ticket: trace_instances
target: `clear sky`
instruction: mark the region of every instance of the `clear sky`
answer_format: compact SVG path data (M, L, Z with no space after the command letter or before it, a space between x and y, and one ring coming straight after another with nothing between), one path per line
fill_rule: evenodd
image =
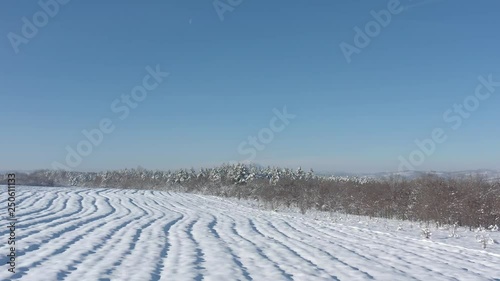
M102 140L72 168L78 170L92 170L143 167L153 169L167 169L211 166L225 162L249 160L263 164L309 168L324 171L368 172L397 170L402 160L419 149L414 140L432 138L433 130L441 128L447 140L429 147L425 159L413 167L418 170L457 170L487 168L500 169L500 86L488 97L480 100L473 97L481 76L500 82L500 16L500 2L495 0L472 1L458 0L402 0L378 30L373 31L368 44L355 45L356 26L363 30L374 18L371 12L387 11L393 0L237 1L178 1L120 1L72 0L65 4L42 0L51 4L44 10L37 1L3 1L0 5L0 139L0 170L52 168L54 161L67 166L67 146L75 150L80 142L88 140L81 131L97 129L102 120L111 120L114 131L103 134ZM133 108L120 99L149 77L146 66L157 67L170 74ZM453 107L467 99L472 110L462 117ZM287 113L296 116L285 124L274 116L286 106ZM357 50L347 59L341 47L342 41ZM129 115L117 111L117 106L128 106ZM256 136L258 149L247 140L249 136ZM482 98L488 93L488 87L483 86ZM36 21L36 33L28 27Z

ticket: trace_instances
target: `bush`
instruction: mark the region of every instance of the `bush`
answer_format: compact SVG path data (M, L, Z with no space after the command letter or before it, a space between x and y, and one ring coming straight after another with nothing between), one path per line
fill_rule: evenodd
M313 171L306 173L301 169L295 170L237 164L199 170L157 171L146 170L142 168L100 172L76 172L41 170L30 173L18 173L16 178L21 185L103 187L167 190L257 200L273 209L279 206L295 207L304 213L309 209L375 217L393 218L425 222L435 222L438 226L443 224L459 226L467 226L471 228L500 225L500 183L487 181L478 175L464 178L445 178L430 174L411 180L400 177L394 177L378 180L338 177L323 177L314 175ZM7 183L5 175L3 185Z

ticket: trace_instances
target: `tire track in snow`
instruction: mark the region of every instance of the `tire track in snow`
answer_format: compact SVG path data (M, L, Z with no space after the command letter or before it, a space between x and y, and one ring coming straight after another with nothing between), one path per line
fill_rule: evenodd
M263 258L273 265L273 267L277 269L280 274L274 276L279 276L283 277L283 280L293 280L293 275L288 273L278 265L276 261L267 256L270 255L277 257L280 257L279 253L271 249L266 249L267 255L264 252L257 244L237 233L235 228L233 233L236 233L242 240L249 242L253 246L255 251ZM197 195L191 197L186 194L177 194L177 196L182 197L184 201L188 201L191 205L198 206L202 206L206 204L207 200ZM210 205L207 205L203 207L211 210L217 214L224 214L228 217L234 221L236 217L229 215L231 213L228 208L224 210L228 212L221 212L221 209L217 209ZM247 218L241 217L245 221L243 224L244 226L247 221ZM252 231L247 233L253 233Z
M119 242L112 248L117 252L122 254L118 256L117 262L110 259L106 259L106 263L103 267L100 262L99 267L106 268L102 274L101 280L116 280L112 278L115 271L120 270L120 266L123 264L124 257L128 256L133 253L139 239L142 234L143 230L148 228L164 216L158 217L152 216L155 214L150 212L149 213L150 209L144 207L142 208L137 205L132 201L130 202L143 212L144 217L151 218L144 224L140 225L137 229L129 228L127 234L125 234L121 237ZM116 253L111 253L108 255L114 257ZM126 237L131 237L129 241L127 241ZM82 270L82 274L85 274L86 272ZM79 279L75 277L75 280L79 280Z
M356 243L339 238L336 237L333 241L327 239L320 235L314 236L308 233L313 233L316 231L314 228L304 227L306 231L299 230L296 228L290 227L294 232L290 232L289 236L280 231L285 236L289 239L294 240L305 245L312 247L326 255L336 260L354 270L353 274L362 273L358 278L371 279L378 279L385 274L388 268L400 274L404 274L404 271L394 266L393 261L386 263L380 261L380 255L375 256L371 256L368 254L363 254L363 249L356 247ZM313 245L312 241L316 244L320 241L325 241L329 244L333 245L337 253L344 251L343 256L348 256L347 260L360 260L360 259L371 262L373 266L365 271L360 269L362 264L363 263L351 264L346 263L320 248L311 246ZM304 235L299 238L297 237L292 237L295 232ZM309 240L303 236L310 237L314 240Z
M192 215L197 218L187 225L185 232L188 234L188 239L195 245L194 252L196 253L194 261L194 267L197 272L203 272L198 274L193 279L219 280L225 276L229 275L238 280L252 280L252 279L245 266L241 263L240 259L229 246L226 242L221 239L214 227L217 223L217 217L211 214L200 214L199 212ZM182 200L175 200L178 205L177 209L188 214L193 213L193 202L184 196L176 194ZM223 265L217 260L227 260Z
M76 233L74 233L76 229L80 228L80 230L85 229L84 233L88 235L106 223L106 221L100 222L99 220L115 213L116 209L110 203L110 199L103 195L101 195L110 210L106 213L90 218L76 225L69 226L55 233L52 233L49 237L44 239L38 243L30 245L27 249L18 251L18 255L20 260L18 267L18 273L14 274L12 278L19 278L27 274L27 271L38 266L45 261L50 259L51 255L55 255L67 249L80 240L85 236L81 231ZM31 262L27 265L23 261L22 257L34 251L39 251L44 253L43 257ZM53 248L54 244L57 245L55 251ZM60 245L56 242L63 243ZM67 243L66 240L70 240Z
M244 242L251 246L249 250L247 255L257 256L253 259L258 260L259 257L266 261L272 267L265 272L271 276L266 276L266 278L271 278L275 281L279 276L281 280L293 280L293 275L288 273L280 267L278 263L270 259L263 251L259 246L250 240L244 237L237 231L235 222L232 222L230 227L231 233L234 237L235 242L239 237L239 241ZM263 280L257 278L260 274L254 274L257 280ZM262 268L266 268L268 266L263 266L259 264ZM251 254L256 253L257 255Z
M401 264L401 266L406 267L413 265L418 268L421 268L421 274L414 274L417 276L422 277L423 275L427 275L431 278L437 275L449 278L463 278L463 274L472 274L471 278L479 278L482 276L478 273L470 270L470 268L464 267L458 267L447 261L448 255L444 254L440 255L435 255L431 253L434 251L425 251L432 257L434 257L432 264L444 264L446 270L434 270L427 266L429 260L429 256L426 257L418 254L423 250L416 245L414 249L412 243L408 242L404 243L405 247L399 248L392 245L399 243L397 242L383 243L378 241L378 239L371 239L354 234L344 232L338 229L328 233L317 230L318 231L329 237L336 239L345 239L345 237L356 237L357 243L351 241L346 243L350 249L357 249L362 252L362 249L356 246L356 244L370 245L375 247L371 249L383 254L385 255L377 255L379 260L391 261L392 263L397 262ZM407 258L405 259L399 258L395 260L392 258L399 257L399 253L404 253ZM460 263L460 260L454 260L455 264ZM397 269L401 272L404 272L404 269ZM415 271L414 267L410 271ZM374 256L367 258L376 258ZM449 276L444 274L446 273L450 274ZM463 273L458 273L463 270ZM410 259L407 257L413 257Z
M344 266L344 270L347 268L350 273L349 274L344 277L350 279L354 276L358 276L358 278L372 279L373 277L368 273L350 265L324 251L324 250L318 248L312 247L312 248L317 250L321 252L332 260L332 261L340 263L340 265ZM333 275L343 274L342 270L341 272L332 272L331 274L332 280L335 280L337 277ZM240 210L236 209L235 210L240 213L244 213L248 214L248 212L244 212L247 210ZM203 198L199 198L202 200L214 201L218 201L211 198L207 199ZM261 212L258 210L250 209L251 211L256 212ZM327 264L328 265L322 268L327 268L333 265ZM261 233L261 236L268 237L268 236ZM255 228L254 230L257 232L260 232ZM293 248L287 246L290 250ZM219 200L225 201L223 198ZM245 209L249 209L250 208L245 207ZM313 257L315 255L309 255ZM233 203L232 201L228 203ZM308 248L303 248L306 249Z
M277 279L279 275L284 280L293 280L292 275L288 273L278 265L278 262L272 260L268 255L280 256L278 252L273 251L270 249L266 249L267 255L263 251L259 246L251 241L251 240L244 237L237 232L235 226L230 229L232 234L234 234L244 241L246 241L252 245L255 252L257 252L260 257L267 261L277 270L278 274L276 272L273 274ZM185 194L177 194L191 204L197 206L203 206L206 201L202 198L198 196L190 197ZM214 213L223 215L229 218L230 220L235 221L236 217L232 216L228 209L225 210L229 212L220 212L222 211L209 205L205 208L211 209ZM248 223L245 217L243 221L239 221L243 224Z
M250 281L253 280L253 279L249 273L247 268L243 265L241 261L241 257L236 254L235 253L229 246L225 246L227 250L231 256L234 263L238 266L241 271L241 273L245 279ZM224 242L225 242L221 237L215 228L218 223L216 217L212 215L213 219L208 225L208 227L211 233L218 239Z
M40 226L45 229L60 224L60 220L63 218L70 217L83 211L84 210L84 206L83 202L84 198L89 196L89 191L86 192L84 190L77 192L75 192L74 196L71 196L66 200L62 202L56 202L59 207L58 209L54 209L54 214L50 215L43 215L35 219L21 222L20 227L21 228L26 230L34 227L35 226ZM24 232L23 236L18 237L21 239L35 233L39 232L39 228L28 232ZM77 201L73 205L77 205L76 210L68 213L67 211L70 210L69 203L73 203L73 201ZM84 192L85 196L80 194ZM51 224L44 224L49 222Z
M284 249L281 250L279 255L284 256L289 256L284 254L283 250L288 251L290 253L292 253L291 257L295 256L316 270L315 274L319 274L319 276L315 276L315 278L322 278L326 280L339 280L336 276L328 273L322 268L308 259L299 254L293 247L288 245L282 241L281 241L271 236L276 232L272 229L270 232L266 232L266 235L257 229L256 225L252 219L248 219L250 225L253 231L261 235L262 237L273 240L275 244L279 245ZM259 227L263 227L263 223L258 223ZM201 202L197 202L198 204Z
M112 223L107 223L104 227L109 229L105 230L99 229L100 231L88 237L84 237L79 243L84 243L85 239L92 241L95 240L100 241L93 244L92 248L82 253L78 252L73 255L74 257L66 257L65 260L73 260L68 264L64 265L65 268L60 270L57 274L58 280L67 279L82 263L90 261L89 265L93 264L92 261L102 259L107 255L107 251L103 253L102 248L109 244L113 245L114 241L113 240L118 233L123 230L127 230L126 226L130 224L135 220L141 218L142 214L136 216L128 217L132 212L130 208L124 208L126 213L120 218L113 221L115 223L111 228ZM68 256L72 248L68 248L64 253ZM126 205L121 203L128 200L120 200L118 206L124 206ZM116 213L122 213L120 210ZM60 264L59 267L63 267ZM89 255L93 254L93 256Z
M35 197L36 197L35 194L40 197L40 194L35 193L31 191L28 191L24 190L24 191L20 193L20 192L16 190L16 204L20 206L24 205L29 206L30 206L35 202L37 201ZM0 195L0 204L2 205L6 205L7 203L8 196L7 192L2 192ZM8 186L5 185L1 186L3 190L7 190L7 187Z
M284 242L274 237L277 233L275 228L268 232L264 233L257 229L257 225L261 227L265 225L269 224L269 222L262 223L259 219L254 221L258 223L254 223L252 219L249 219L249 222L253 231L259 234L264 238L274 240L273 242L278 245L279 245L284 249L292 253L292 255L297 257L308 265L312 267L316 270L322 273L321 276L315 276L315 278L322 278L326 280L339 280L336 272L327 273L324 269L330 268L332 264L327 264L323 267L316 264L309 259L306 258L297 252L298 250L303 252L307 250L301 249L297 249L297 245L291 246ZM202 201L208 201L198 196L194 196L200 199L196 202L199 206ZM275 255L280 256L285 256L281 250ZM370 278L371 280L371 276L364 271L364 276ZM242 213L240 210L235 210L235 212ZM309 253L309 257L313 257L315 256ZM219 211L216 208L214 211L215 212ZM301 264L298 261L297 264ZM355 272L354 275L358 275Z
M59 276L63 275L65 280L81 280L88 274L104 275L106 270L103 269L102 260L106 264L113 262L108 258L114 256L115 251L122 254L127 249L123 247L117 247L118 244L129 242L124 239L129 236L127 235L135 230L126 226L145 218L148 214L143 209L134 204L130 198L125 197L124 200L127 204L123 204L128 213L123 218L123 223L107 230L101 229L102 234L97 234L92 237L94 240L100 236L105 235L105 237L99 244L95 244L92 250L88 252L83 253L84 259L77 259L71 264L66 267L69 269L75 268L78 264L78 268L71 271L60 271ZM90 270L80 270L78 269L93 268ZM132 215L135 211L136 215L132 217ZM90 255L91 251L95 253ZM154 220L149 223L150 225Z
M40 227L47 228L56 228L50 230L54 232L56 231L58 232L52 234L52 237L59 237L59 234L64 234L67 230L71 230L75 228L75 222L78 225L85 225L80 222L85 222L86 218L91 218L98 210L96 203L99 196L98 196L101 191L96 192L96 195L89 191L83 198L79 203L82 206L81 211L78 216L71 217L64 214L59 214L60 218L56 220L52 223L45 225L41 224ZM49 233L42 232L38 229L34 229L26 233L26 238L22 236L19 238L25 238L22 240L29 242L32 240L36 240L40 239L45 240ZM36 223L28 226L27 230L34 227L39 225ZM85 204L90 199L92 203ZM55 221L60 220L59 223Z
M33 208L29 207L30 211L25 213L24 210L27 206L20 207L20 211L18 212L18 216L21 217L29 217L33 214L43 215L46 211L53 207L53 202L58 199L60 194L65 194L62 192L57 192L53 193L45 193L43 197L38 200L36 200L32 207L35 207ZM52 196L51 197L47 202L45 198L48 196Z
M194 238L193 232L193 228L195 224L199 221L199 218L187 225L186 232L186 233L188 237L192 242L195 246L195 255L194 268L198 274L195 276L195 280L200 281L204 279L202 272L206 269L204 266L205 259L204 257L205 255L200 247L200 245L198 241Z
M157 221L163 217L161 214L157 214L154 209L150 208L149 204L145 202L142 204L137 204L134 202L136 198L135 198L128 193L127 197L130 201L130 203L142 211L141 217L151 219L142 227L138 229L134 228L129 228L130 232L135 234L131 236L131 240L126 243L123 243L123 247L122 251L123 255L116 257L117 260L112 264L112 267L107 269L101 268L100 271L104 275L101 280L120 280L125 278L121 278L115 277L120 274L125 274L125 277L127 272L122 270L128 270L132 266L137 266L138 262L134 260L134 264L127 264L127 258L134 257L138 254L138 255L142 255L142 249L138 245L144 233L150 231L150 227L153 223ZM128 246L128 249L124 246ZM138 249L135 252L134 249ZM140 261L139 257L137 261ZM121 249L116 249L119 251Z
M63 192L58 192L56 198L50 202L48 208L46 208L41 211L36 212L36 215L22 214L18 215L25 218L28 217L28 219L23 221L23 227L27 224L32 224L33 220L35 222L41 218L44 219L55 216L58 213L66 209L65 203L75 195L78 195L78 192L68 194ZM61 200L64 204L58 204Z
M340 263L343 269L337 269L343 277L340 279L352 278L355 276L359 279L376 279L371 274L347 263L329 253L318 246L313 246L317 240L310 241L305 237L309 237L317 239L324 239L321 237L314 237L307 233L315 230L308 228L303 231L290 227L290 231L286 233L278 228L276 224L272 224L270 221L266 220L268 225L280 236L285 238L283 240L293 244L293 246L308 255L310 259L314 259L323 264L322 267L325 270L332 266L331 261L336 264ZM335 241L334 245L338 245L340 241ZM350 274L346 274L346 269ZM318 258L323 256L323 259Z
M175 223L183 217L179 213L168 211L154 199L154 194L145 192L136 196L131 196L134 202L136 199L150 215L155 218L155 223L148 224L146 228L142 229L138 235L136 232L135 240L129 246L129 254L121 258L119 262L119 266L114 267L111 272L112 276L107 278L111 280L156 280L162 273L163 256L168 255L169 247L167 237L169 234L168 228L177 224ZM138 268L139 265L140 270L130 271L130 268Z
M178 217L168 222L162 227L163 233L162 237L164 238L164 242L160 252L159 259L151 273L151 281L157 281L161 279L162 274L164 267L165 260L168 255L171 245L170 238L171 232L170 234L170 229L180 221L184 218L184 214L176 211L173 211L165 206L162 208L158 208L158 210L163 212L163 216L166 216L165 210L171 211L168 213L177 213ZM158 195L155 192L151 191L152 201L154 203L160 207L163 205L159 204L154 198Z
M362 258L379 264L379 274L383 274L386 270L388 262L390 261L389 266L397 272L403 274L405 268L408 270L408 264L414 264L406 260L401 260L401 266L406 267L399 269L392 267L391 263L394 263L394 260L387 260L386 263L380 263L378 256L370 256L360 255ZM443 259L436 255L436 261L445 265L442 268L448 271L451 271L450 275L459 278L461 275L453 271L454 268L460 271L461 270L468 274L472 273L474 277L470 278L481 278L480 274L472 272L466 267L453 267L448 261L440 261ZM429 259L422 259L420 263L414 265L422 268L427 271L432 273L428 276L435 277L436 275L447 276L440 272L442 270L432 270L424 265L429 264ZM203 197L196 195L193 196L207 201L215 203L220 202L216 205L221 205L220 203L230 206L234 206L234 202L219 198L215 199L211 197ZM237 208L235 212L245 212L249 210L256 214L263 213L241 205L241 208ZM346 246L341 246L347 251L352 251L356 248L352 240L350 243L346 243ZM384 252L384 247L391 247L391 243L386 244L380 244L382 248L376 250ZM293 221L293 217L279 214L273 214L273 216L282 216ZM343 233L342 237L348 237L357 236L350 233ZM360 249L357 254L366 252L366 249ZM413 252L405 251L406 254L416 254ZM371 248L369 252L373 252L375 250ZM393 249L401 251L398 247ZM375 242L369 240L365 242ZM421 251L424 249L420 249L416 251ZM361 266L364 264L360 264L357 266ZM449 276L446 278L454 278ZM308 229L311 226L307 226ZM470 262L468 261L464 263Z
M257 247L257 245L249 240L244 238L245 237L240 236L240 238L243 238L253 246L256 251L257 249L258 254L266 260L276 268L282 277L284 277L284 280L292 280L291 275L287 273L282 269L273 261L263 253L261 249ZM181 197L183 200L189 202L189 204L196 206L202 206L203 204L207 202L198 196L192 197L191 198L185 194L177 194L177 196ZM216 209L211 206L207 206L205 207L214 211L214 213L218 214L221 210L220 209ZM234 218L228 215L231 212L223 212L225 213L221 213L218 215L223 215L229 218L234 222ZM243 263L242 265L241 263L240 267L244 267ZM245 271L247 271L246 268ZM233 234L235 233L234 231Z
M451 272L451 275L459 279L462 274L457 274L455 270L461 271L466 274L471 274L477 278L481 276L478 272L485 271L481 268L486 263L488 267L494 267L495 261L494 254L485 255L481 254L482 259L476 262L472 260L469 255L465 256L457 251L454 255L449 253L449 249L453 249L456 247L452 245L443 244L444 247L426 247L422 245L422 241L415 239L397 237L396 242L392 241L378 242L387 239L380 239L380 235L390 236L396 236L390 234L352 226L346 226L346 228L358 231L366 231L370 233L370 237L360 236L355 231L341 232L346 237L351 238L355 237L362 241L373 244L376 243L381 247L376 250L388 253L385 249L390 249L410 255L416 255L420 262L416 264L405 260L403 265L413 264L440 275L442 270L431 270L424 265L428 264L433 265L436 263L444 264L440 267ZM199 197L205 200L212 202L222 202L227 205L234 205L235 203L231 201L219 198L208 197ZM311 224L318 222L310 220L306 227L314 230L322 225ZM414 245L413 251L407 251L404 246L402 248L392 246L397 244L402 245ZM336 233L339 231L337 227L344 226L337 224L329 224L329 229ZM272 216L280 216L291 222L295 221L294 217L288 215L278 214ZM422 251L430 254L430 256L435 262L429 262L429 256L425 257L417 254ZM245 206L240 206L239 211L254 210ZM447 260L443 261L443 256L447 258L454 257L453 264ZM461 250L477 253L478 251L466 248ZM360 252L366 252L366 249L360 249ZM491 257L486 262L484 257ZM471 264L476 265L471 269ZM353 241L359 244L361 241ZM378 260L374 255L374 261ZM355 246L345 246L351 248ZM456 264L462 264L457 267ZM335 229L331 228L335 225ZM436 246L431 243L429 245ZM340 239L338 236L336 239Z

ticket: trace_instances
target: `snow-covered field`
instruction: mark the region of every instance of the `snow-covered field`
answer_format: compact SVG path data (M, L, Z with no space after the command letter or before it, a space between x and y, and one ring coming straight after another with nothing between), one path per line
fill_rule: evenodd
M16 232L18 257L14 276L7 270L5 254L0 255L1 263L0 280L133 280L366 280L500 280L500 246L495 242L484 250L475 240L476 233L460 229L457 237L449 238L447 230L430 227L434 233L430 240L421 238L417 224L402 222L317 213L305 215L289 212L273 212L253 208L250 203L241 204L235 200L225 200L214 197L153 191L108 189L17 187L18 220ZM0 235L4 239L1 253L7 253L8 230L1 228ZM500 237L498 232L483 232L498 242ZM7 211L5 191L0 200Z

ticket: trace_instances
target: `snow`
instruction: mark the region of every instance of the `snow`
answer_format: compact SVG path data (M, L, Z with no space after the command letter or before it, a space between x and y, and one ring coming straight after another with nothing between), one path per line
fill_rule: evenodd
M315 212L303 215L292 210L268 211L256 207L257 203L190 194L154 191L108 189L29 187L17 187L17 255L16 274L8 273L6 265L0 272L0 280L218 280L500 280L500 231L482 231L482 235L489 235L495 242L484 250L475 238L476 232L458 228L458 237L448 237L449 230L430 225L433 236L429 239L420 238L420 226L416 223ZM0 230L0 237L7 238L8 230ZM1 203L6 206L6 194L1 194ZM6 241L2 246L2 253L8 252ZM7 258L3 253L0 262L5 265Z

